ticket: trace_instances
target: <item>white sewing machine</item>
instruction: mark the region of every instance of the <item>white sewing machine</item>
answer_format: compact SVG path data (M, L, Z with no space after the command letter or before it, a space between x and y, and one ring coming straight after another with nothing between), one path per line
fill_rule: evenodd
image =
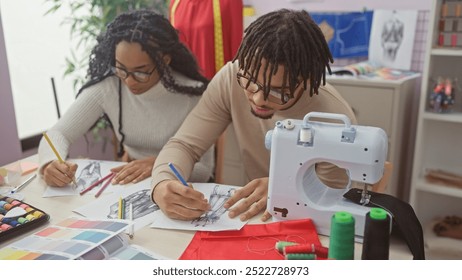
M387 136L383 129L375 127L352 125L350 120L346 115L329 113L311 112L305 116L303 120L287 120L277 122L274 130L268 131L265 141L266 148L271 150L268 198L267 209L276 221L309 218L313 220L319 234L330 235L331 218L334 213L340 211L347 211L355 217L355 239L361 242L364 232L366 214L370 211L369 207L356 204L346 200L343 195L351 186L352 181L360 182L366 184L373 184L379 181L383 174L384 164L386 159L388 142ZM319 162L329 162L347 170L350 180L347 186L343 189L335 189L327 186L317 177L314 164ZM342 121L344 124L328 122L311 121L312 118L319 118Z

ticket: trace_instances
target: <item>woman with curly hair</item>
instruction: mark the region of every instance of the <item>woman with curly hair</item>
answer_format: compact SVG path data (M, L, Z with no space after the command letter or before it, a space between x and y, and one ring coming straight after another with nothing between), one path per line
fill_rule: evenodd
M103 114L112 125L119 144L118 156L130 162L111 170L117 174L111 182L122 184L138 182L150 176L157 156L164 145L175 133L187 115L199 100L208 83L207 79L200 74L195 58L179 40L177 32L171 25L168 20L161 15L149 10L139 10L120 14L97 38L97 43L91 52L88 73L89 80L79 91L75 101L64 115L47 133L60 155L67 155L71 144L88 131ZM48 185L60 187L67 185L75 175L77 165L70 162L60 163L43 138L39 146L40 173ZM191 180L206 181L212 176L213 162L213 153L211 148L195 166Z

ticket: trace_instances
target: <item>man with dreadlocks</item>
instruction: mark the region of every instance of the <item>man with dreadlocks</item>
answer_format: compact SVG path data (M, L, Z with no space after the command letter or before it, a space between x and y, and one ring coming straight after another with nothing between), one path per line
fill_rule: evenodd
M125 13L118 16L97 39L97 45L93 48L90 58L88 73L90 80L80 90L76 99L66 113L47 133L61 155L67 155L71 144L86 133L93 124L104 114L109 119L119 143L119 157L127 158L129 163L110 170L116 173L112 183L123 184L140 181L150 176L156 157L163 146L175 133L187 115L198 102L209 81L200 74L194 57L180 41L177 32L166 18L152 11L140 10ZM60 163L43 138L39 146L40 172L48 185L61 187L68 184L74 176L77 168L76 164L70 162ZM212 176L213 164L213 152L211 148L194 167L193 176L196 181L206 181Z
M173 138L164 146L155 163L153 170L153 188L152 197L162 211L172 218L187 220L197 218L210 208L203 195L192 188L186 188L176 179L167 166L168 162L175 164L184 176L189 177L194 164L216 140L230 123L234 128L239 149L248 180L248 184L236 191L225 204L231 218L239 215L241 220L246 220L258 214L266 208L267 201L270 152L265 147L264 141L267 131L274 128L275 122L287 119L302 119L307 113L314 111L345 114L356 124L356 119L349 105L332 86L325 84L326 68L330 71L329 65L333 60L327 44L321 31L307 12L283 9L261 16L247 28L242 42L234 61L226 64L211 81L198 104L191 112ZM334 187L345 187L349 179L345 170L325 162L317 163L316 170L318 176L327 185ZM261 218L264 222L271 216L266 211Z

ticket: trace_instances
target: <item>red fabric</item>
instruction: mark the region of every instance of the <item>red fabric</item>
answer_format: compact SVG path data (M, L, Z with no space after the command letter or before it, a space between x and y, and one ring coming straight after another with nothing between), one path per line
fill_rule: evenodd
M281 241L289 241L301 244L307 244L311 243L320 247L321 244L313 223L310 218L309 219L295 220L262 224L245 225L240 231L226 231L214 232L198 231L195 235L190 243L179 259L184 260L262 260L266 259L273 260L281 260L285 257L275 249L276 242Z
M179 32L180 39L192 52L196 57L199 65L205 77L211 79L219 69L215 69L214 28L213 5L212 0L175 0L170 2L170 16L171 15L173 3L177 1L180 1L175 11L173 25ZM243 4L242 0L220 0L221 15L222 19L223 42L224 62L231 61L237 52L243 36Z

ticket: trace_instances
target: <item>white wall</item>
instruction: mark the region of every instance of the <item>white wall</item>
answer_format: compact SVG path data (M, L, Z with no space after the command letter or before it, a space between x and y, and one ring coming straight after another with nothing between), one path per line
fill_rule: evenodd
M4 42L3 30L1 18L1 12L0 14L0 166L1 166L19 159L21 155L21 150L16 127L16 121L15 116L12 96L11 92L10 77L8 70L8 64L6 56L6 52Z
M72 40L70 36L70 25L62 25L63 18L70 14L68 6L64 4L57 12L45 15L51 4L44 1L16 0L0 0L5 43L7 56L9 63L9 70L17 123L18 137L22 139L38 134L50 128L58 119L50 77L54 77L57 92L61 116L75 99L75 92L72 85L72 78L62 78L65 70L65 58L70 56L76 40ZM77 57L85 57L82 55L77 53Z

